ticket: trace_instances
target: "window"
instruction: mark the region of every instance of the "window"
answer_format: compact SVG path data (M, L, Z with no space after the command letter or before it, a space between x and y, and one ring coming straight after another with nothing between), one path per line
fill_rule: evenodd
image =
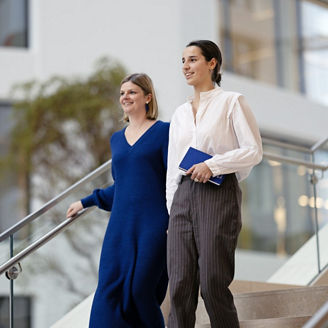
M220 31L223 54L223 62L225 69L248 77L291 90L307 94L311 98L328 105L328 68L326 59L328 54L328 4L322 1L296 0L287 1L269 0L219 0L220 6Z
M324 7L315 2L303 1L301 3L301 16L302 22L301 26L304 66L305 92L312 98L316 100L321 100L328 105L328 64L327 60L328 56L328 5L324 6ZM316 24L312 24L315 20Z
M5 47L28 47L28 0L0 0L0 46Z
M31 328L31 298L24 296L15 296L14 301L14 324L15 328ZM9 327L9 296L0 296L0 328L4 328Z
M223 27L225 36L223 46L224 53L223 58L227 68L238 74L243 75L270 83L275 84L277 80L276 73L276 59L274 39L274 11L272 2L267 0L243 1L222 1L221 11L221 16L223 19ZM222 15L224 11L228 16Z

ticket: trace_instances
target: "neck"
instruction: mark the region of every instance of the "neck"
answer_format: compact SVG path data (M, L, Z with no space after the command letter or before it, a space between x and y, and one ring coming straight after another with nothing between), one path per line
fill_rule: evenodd
M202 92L206 92L211 90L215 88L214 83L211 81L206 81L206 83L200 85L194 86L194 95L195 99L199 99L200 97L200 93Z
M148 120L146 116L147 115L130 115L129 118L129 125L133 127L139 128L140 127Z
M198 93L209 91L214 89L215 87L214 83L212 82L214 81L206 81L203 83L198 85L194 85L194 91L196 95L196 93L200 94Z

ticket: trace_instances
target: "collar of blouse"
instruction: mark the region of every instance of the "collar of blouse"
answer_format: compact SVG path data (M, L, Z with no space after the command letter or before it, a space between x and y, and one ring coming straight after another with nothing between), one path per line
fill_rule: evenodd
M214 89L208 90L210 91L200 92L200 102L208 100L220 93L223 92L223 89L217 85L215 85ZM191 103L193 101L194 97L195 96L190 96L187 98L187 102Z

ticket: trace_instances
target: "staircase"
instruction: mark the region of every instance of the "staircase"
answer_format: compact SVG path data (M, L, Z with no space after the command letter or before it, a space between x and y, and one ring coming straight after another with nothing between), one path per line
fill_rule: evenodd
M328 299L328 286L312 286L304 287L288 285L242 281L234 281L230 287L233 292L241 328L295 328L302 327L324 304ZM93 295L93 293L85 300L50 328L69 328L73 327L88 328L88 321ZM196 316L196 323L195 328L203 328L210 327L210 322L203 301L200 296ZM167 296L162 307L166 323L169 310L169 300ZM251 291L246 292L247 289L251 289ZM328 272L325 273L328 277Z

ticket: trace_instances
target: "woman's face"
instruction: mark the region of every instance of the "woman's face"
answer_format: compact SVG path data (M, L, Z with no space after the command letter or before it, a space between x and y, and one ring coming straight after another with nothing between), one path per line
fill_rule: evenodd
M127 81L129 82L126 82L121 85L120 94L120 103L124 112L129 116L129 115L143 112L144 114L145 112L145 106L146 102L149 102L151 98L150 94L146 96L144 95L144 91L137 85L131 82L131 81Z
M213 57L209 63L202 54L201 49L196 46L189 46L184 49L182 59L182 63L183 65L182 70L188 84L194 86L198 86L203 84L207 84L212 82L211 77L211 71L216 67L216 61Z

